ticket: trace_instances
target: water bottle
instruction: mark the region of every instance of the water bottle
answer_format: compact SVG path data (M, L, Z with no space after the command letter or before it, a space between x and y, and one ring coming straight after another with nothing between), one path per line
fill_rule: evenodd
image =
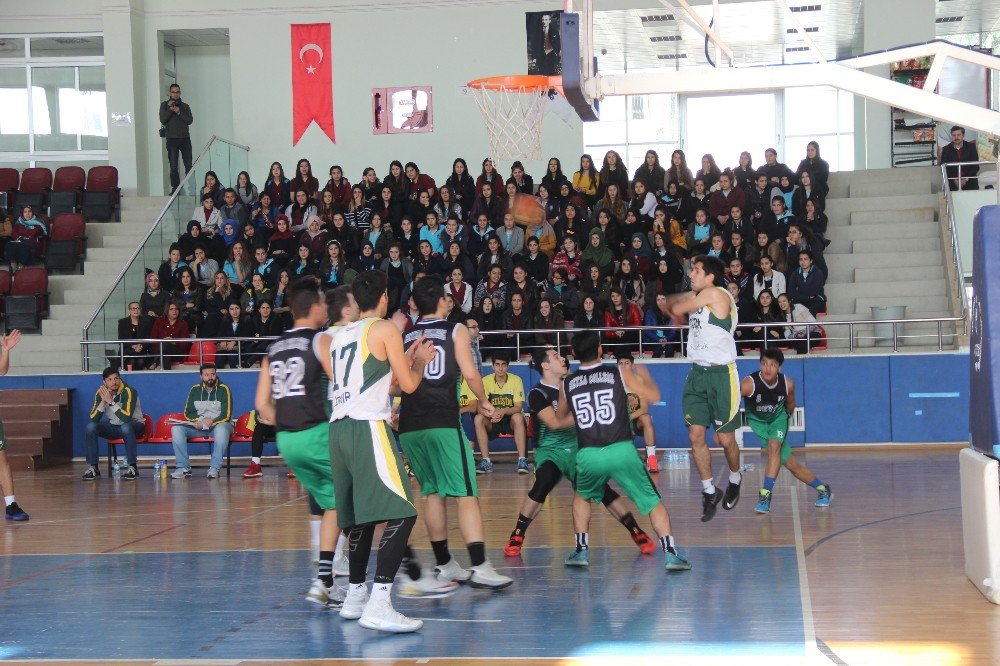
M160 462L160 478L166 481L168 474L168 468L166 459L162 459Z
M741 472L752 471L755 469L755 465L750 463L745 463L740 466L740 470Z
M120 478L120 466L117 457L114 461L113 469L112 478L116 480Z
M154 478L159 478L161 473L161 464L160 459L156 459L154 463Z

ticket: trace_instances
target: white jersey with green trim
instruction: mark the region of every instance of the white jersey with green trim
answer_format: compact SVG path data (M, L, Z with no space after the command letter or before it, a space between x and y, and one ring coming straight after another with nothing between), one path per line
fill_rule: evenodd
M391 415L391 401L390 392L393 376L388 360L379 360L372 355L368 345L368 336L372 325L381 320L371 317L332 329L328 333L332 337L330 349L333 374L330 387L331 411L331 421L347 418L358 420L388 420Z
M736 304L728 290L721 287L712 287L724 293L730 302L730 311L727 317L720 318L706 305L689 315L689 336L687 350L687 358L693 363L704 366L727 365L736 362L737 352L734 334L738 321Z

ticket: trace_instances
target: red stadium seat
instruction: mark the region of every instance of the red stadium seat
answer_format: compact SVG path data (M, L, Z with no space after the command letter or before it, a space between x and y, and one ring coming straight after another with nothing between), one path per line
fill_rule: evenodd
M61 213L52 221L48 246L46 252L46 268L50 270L55 269L72 269L86 257L86 247L85 222L83 216L77 213Z
M19 207L30 205L37 212L41 212L48 192L51 188L53 177L51 170L47 168L32 167L26 169L22 172L16 198L15 206Z
M190 346L187 357L178 364L182 365L198 366L204 363L214 363L217 351L215 342L209 341L204 342L196 342Z
M17 271L13 279L13 287L11 291L11 297L33 296L37 302L38 312L44 316L48 316L48 273L43 267L24 267Z
M50 216L55 216L61 213L76 212L79 205L86 178L86 172L79 166L65 166L59 168L55 173L53 186L48 198L48 212Z
M0 192L13 192L17 190L20 182L20 175L16 168L0 168Z
M10 271L4 270L0 272L0 315L2 315L4 311L4 305L6 298L10 295L12 287L12 275Z
M184 413L168 413L159 418L152 436L146 439L150 443L168 443L172 442L172 433L171 435L172 424L168 422L170 419L179 420L184 420ZM211 437L202 437L194 438L188 441L204 443L213 441Z
M83 196L82 207L83 214L88 219L111 220L120 221L120 190L118 186L118 172L116 168L111 166L98 166L90 169L87 175L87 181Z
M233 442L251 442L253 438L253 430L249 428L249 424L251 413L248 412L240 416L237 420L234 427L234 431L230 441Z

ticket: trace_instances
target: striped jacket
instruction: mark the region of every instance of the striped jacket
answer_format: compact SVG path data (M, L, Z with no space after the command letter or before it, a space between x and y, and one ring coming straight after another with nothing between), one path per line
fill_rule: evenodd
M137 391L122 380L121 385L112 405L106 405L101 398L99 390L95 392L93 405L90 414L91 421L96 422L101 420L102 416L106 413L111 424L121 426L128 420L143 422L144 420Z
M231 421L232 417L232 398L230 388L220 381L213 389L206 388L203 383L196 384L190 390L185 404L184 415L185 419L192 421L207 418L211 419L214 426Z

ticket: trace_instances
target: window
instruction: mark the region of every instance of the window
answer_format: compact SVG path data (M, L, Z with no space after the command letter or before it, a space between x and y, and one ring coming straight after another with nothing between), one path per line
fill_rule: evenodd
M793 168L805 156L807 143L814 140L819 144L821 157L829 162L831 171L854 170L854 99L852 94L830 87L818 86L803 88L789 88L784 91L785 134L783 160Z
M584 123L583 128L585 151L593 155L596 164L599 168L607 151L614 150L620 154L630 172L637 168L643 161L648 150L657 150L662 165L667 163L670 153L680 145L678 99L676 94L654 94L607 97L601 103L600 111L601 121L594 123Z

